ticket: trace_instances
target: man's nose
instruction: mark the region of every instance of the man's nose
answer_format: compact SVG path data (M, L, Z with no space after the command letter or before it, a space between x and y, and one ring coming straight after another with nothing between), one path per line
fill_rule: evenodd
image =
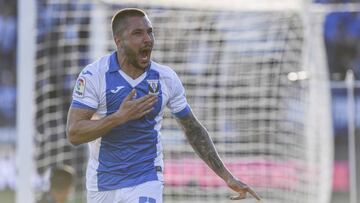
M147 43L152 43L152 38L153 40L152 34L146 33L144 37L144 42Z

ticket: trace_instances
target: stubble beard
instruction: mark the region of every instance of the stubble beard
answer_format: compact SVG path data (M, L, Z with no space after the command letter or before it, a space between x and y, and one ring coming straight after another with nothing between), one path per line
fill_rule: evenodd
M127 58L127 63L130 64L137 69L139 69L144 70L147 66L144 67L139 64L138 59L138 54L132 49L126 46L124 48L124 52Z

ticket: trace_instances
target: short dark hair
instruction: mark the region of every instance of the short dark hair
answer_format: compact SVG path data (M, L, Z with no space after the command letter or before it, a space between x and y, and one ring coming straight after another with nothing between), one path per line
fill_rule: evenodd
M113 17L111 23L113 36L115 36L118 34L123 32L124 28L124 22L128 19L126 18L138 16L141 17L147 16L145 12L145 11L142 10L137 8L126 8L119 10Z
M50 186L51 190L63 190L70 187L73 184L74 172L73 168L69 166L65 165L63 166L58 166L51 168L50 175Z

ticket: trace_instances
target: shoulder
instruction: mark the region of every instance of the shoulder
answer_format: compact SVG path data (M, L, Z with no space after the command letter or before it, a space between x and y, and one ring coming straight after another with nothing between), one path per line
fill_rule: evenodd
M177 77L178 77L176 73L171 67L157 63L157 62L152 61L151 68L153 70L154 70L159 73L160 77L164 79L173 79Z
M108 71L109 67L110 54L108 54L98 59L92 63L83 68L80 74L82 76L99 76L103 75Z

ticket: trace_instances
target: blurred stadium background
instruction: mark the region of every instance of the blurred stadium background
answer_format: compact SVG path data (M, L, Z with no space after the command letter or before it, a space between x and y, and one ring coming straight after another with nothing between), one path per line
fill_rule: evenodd
M18 32L20 23L19 1L0 0L0 202L15 202L16 183L19 172L28 166L16 161L19 143L17 136L32 137L33 143L34 191L39 193L47 188L46 171L49 167L60 164L71 164L77 171L76 193L70 202L84 202L84 168L86 164L86 146L73 147L68 144L65 137L66 112L70 103L71 89L80 70L95 58L112 49L108 24L114 10L129 6L145 8L155 27L156 42L153 55L157 61L171 66L178 72L186 87L190 104L212 134L220 153L224 157L231 170L254 186L267 202L319 202L340 203L353 201L357 191L357 201L360 202L360 146L360 109L360 0L314 0L311 4L316 10L315 14L292 8L272 11L259 1L259 10L246 5L233 5L232 9L220 4L207 10L200 2L191 6L166 0L161 4L145 3L141 4L137 1L36 0L36 11L33 16L29 12L24 15L35 19L34 77L17 72L19 68ZM166 179L165 202L188 200L192 202L226 202L225 197L230 194L221 181L201 163L183 139L170 115L165 114L163 140L166 164ZM20 119L16 115L17 107L19 76L33 78L34 100L34 135L17 135L16 129ZM327 112L327 107L333 121L327 124L327 118L322 118ZM326 53L325 70L322 69L322 51ZM354 81L346 77L349 69L353 72ZM308 113L307 106L311 111L318 110L320 114ZM351 134L355 139L348 143ZM354 94L348 94L352 88ZM351 169L357 173L350 174Z

